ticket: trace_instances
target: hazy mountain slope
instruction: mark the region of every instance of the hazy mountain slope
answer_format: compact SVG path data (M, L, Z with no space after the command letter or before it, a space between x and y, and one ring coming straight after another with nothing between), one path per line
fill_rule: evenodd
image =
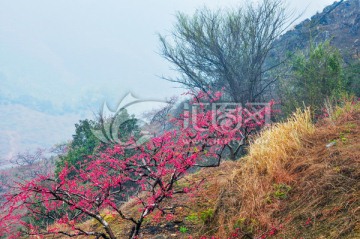
M340 49L346 59L348 60L355 57L359 58L360 54L360 0L348 0L341 2L335 2L331 5L327 7L320 13L318 13L309 19L303 21L292 29L285 33L276 43L282 50L282 52L287 51L293 52L297 49L303 49L308 46L310 38L316 42L320 42L326 40L330 40L332 45ZM280 52L274 52L271 54L275 55ZM287 46L284 49L283 46Z

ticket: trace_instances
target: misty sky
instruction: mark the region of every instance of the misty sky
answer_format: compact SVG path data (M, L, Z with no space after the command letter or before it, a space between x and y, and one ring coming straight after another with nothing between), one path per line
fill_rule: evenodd
M92 117L92 112L96 112L105 100L114 109L121 99L129 92L142 99L152 99L161 100L167 97L180 94L183 90L172 83L162 80L157 76L176 74L169 70L170 65L159 56L159 42L156 34L160 33L165 35L169 33L175 20L174 14L179 11L191 14L197 9L205 5L211 8L240 6L244 1L226 0L134 0L130 1L120 0L22 0L0 0L0 159L9 158L18 152L39 147L47 147L71 139L75 123L80 119ZM332 0L288 0L289 8L300 12L306 10L301 20L311 16L333 2Z

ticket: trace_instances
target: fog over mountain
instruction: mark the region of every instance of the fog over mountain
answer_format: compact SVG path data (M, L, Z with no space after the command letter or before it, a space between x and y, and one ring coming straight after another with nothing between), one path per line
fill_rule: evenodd
M129 92L142 99L154 99L161 100L167 97L180 94L184 90L171 83L160 79L160 75L176 74L169 69L169 64L157 54L159 45L156 33L166 34L171 31L175 19L174 14L178 11L193 13L195 9L205 5L211 8L236 6L246 1L228 0L207 1L203 0L159 0L139 1L111 0L107 1L79 0L50 1L45 0L0 0L0 160L6 160L23 150L44 147L69 140L74 130L74 124L80 119L92 117L105 100L114 110L122 98ZM306 11L300 20L304 20L334 1L330 0L310 1L288 0L289 9L296 9L296 13Z

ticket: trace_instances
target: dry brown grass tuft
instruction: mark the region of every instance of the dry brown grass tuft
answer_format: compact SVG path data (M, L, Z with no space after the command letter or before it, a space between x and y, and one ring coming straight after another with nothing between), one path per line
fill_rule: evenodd
M297 111L287 122L275 124L271 128L264 130L254 142L250 145L249 154L243 167L256 171L259 174L273 174L278 169L278 165L283 164L295 152L302 147L304 138L314 132L314 126L311 122L310 110L306 110L305 112ZM235 170L234 174L238 174Z
M267 203L273 200L271 193L275 184L289 184L293 181L293 177L285 170L284 165L297 151L303 147L303 140L314 132L314 126L311 122L310 110L303 112L298 111L286 122L273 125L270 129L264 130L254 142L250 146L248 156L240 161L237 166L233 171L227 186L222 192L219 197L216 210L217 224L219 225L218 234L223 237L227 236L229 232L236 227L240 228L243 232L250 235L254 233L256 228L260 228L270 222L274 211L278 210L279 203Z

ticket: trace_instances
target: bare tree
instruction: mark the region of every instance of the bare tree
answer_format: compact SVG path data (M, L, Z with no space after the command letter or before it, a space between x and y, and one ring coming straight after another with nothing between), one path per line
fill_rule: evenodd
M68 152L69 148L69 143L59 143L61 144L57 144L53 146L50 150L50 152L58 156L62 156L66 154Z
M175 28L170 37L159 35L161 46L161 53L163 57L172 63L181 74L178 78L164 78L170 81L181 83L187 88L205 91L223 88L227 94L233 101L242 103L259 101L271 84L275 82L275 79L265 78L264 74L277 65L265 66L265 60L269 53L274 47L274 42L293 21L289 21L291 15L287 15L282 0L264 0L256 6L250 4L243 8L226 11L222 10L212 11L206 8L199 10L191 17L182 13L178 13Z
M19 166L32 166L41 161L45 159L44 155L44 151L46 150L38 148L35 152L31 153L32 152L27 151L23 153L18 153L15 157L10 160L11 163L16 165Z
M162 107L148 111L143 114L143 117L149 121L149 124L148 124L146 129L144 130L149 130L147 131L152 132L156 135L159 135L173 126L171 125L170 121L175 105L178 99L177 97L172 97L169 99L165 101L166 105Z
M52 172L54 168L54 157L46 157L47 150L39 148L33 152L28 151L21 153L19 153L9 161L16 167L15 173L21 178L26 179L33 178L41 174L46 174Z

